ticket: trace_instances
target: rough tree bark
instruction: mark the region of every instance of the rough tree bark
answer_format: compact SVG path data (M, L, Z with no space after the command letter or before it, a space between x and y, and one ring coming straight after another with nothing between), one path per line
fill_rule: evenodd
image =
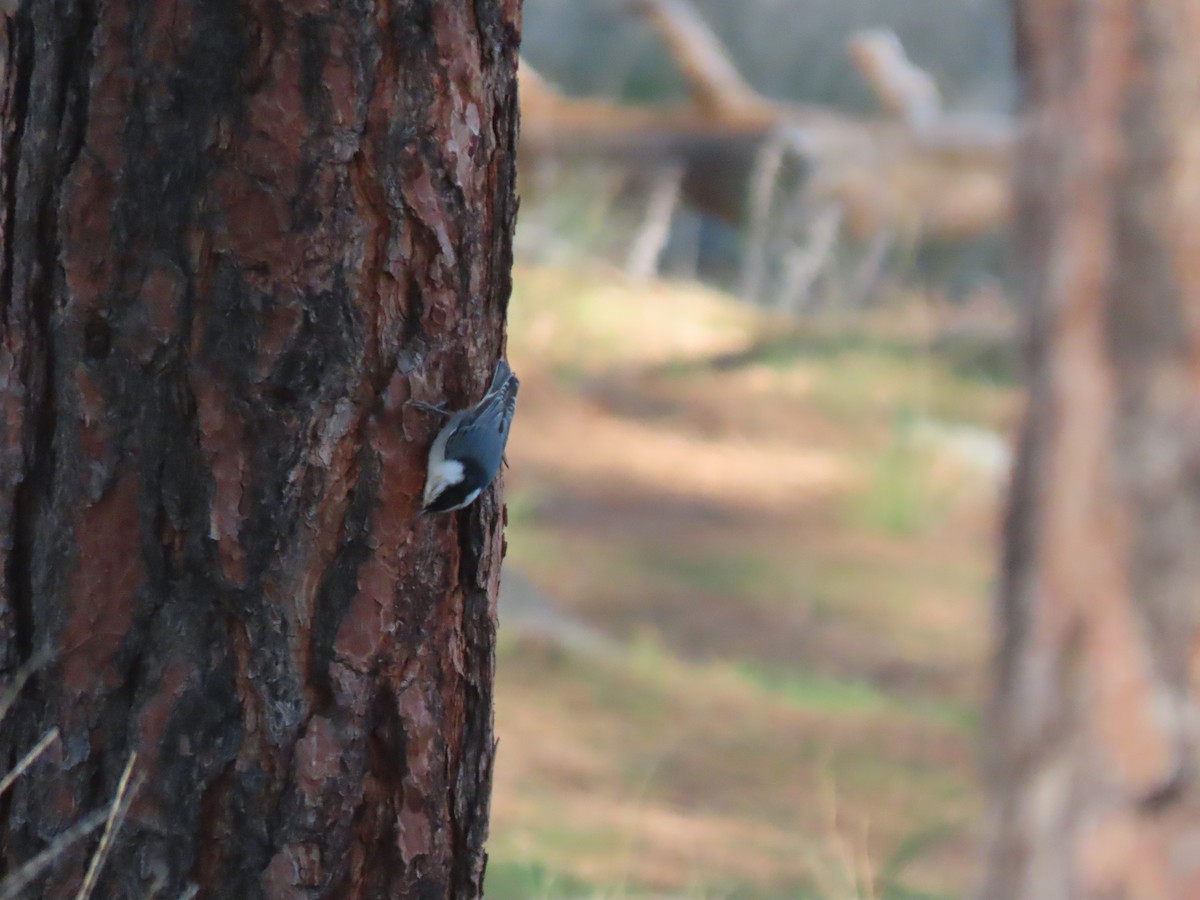
M0 772L54 725L61 737L0 801L0 880L110 798L132 751L138 788L94 895L108 897L374 897L467 898L481 895L493 742L491 712L495 592L502 553L501 505L493 492L464 513L416 520L428 442L441 423L405 400L465 402L478 396L502 347L510 271L519 0L27 0L1 5L3 77L0 116L0 672L10 675L41 650L49 655L0 728ZM72 896L95 839L65 853L31 895Z
M985 735L993 793L989 863L982 895L987 898L1200 898L1200 705L1200 106L1200 7L1192 0L1020 0L1018 22L1030 117L1018 171L1019 240L1031 316L1031 395L1006 528L995 705Z

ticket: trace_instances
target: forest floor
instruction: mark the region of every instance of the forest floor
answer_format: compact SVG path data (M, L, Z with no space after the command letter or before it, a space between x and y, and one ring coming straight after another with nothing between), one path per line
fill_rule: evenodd
M1007 470L1007 442L1020 410L1010 327L994 303L952 311L915 301L882 315L796 326L694 284L632 283L603 271L517 268L508 353L522 383L506 474L510 541L501 602L496 697L497 755L487 888L489 900L564 900L568 898L902 898L962 896L977 874L981 813L979 712L987 667L997 508Z

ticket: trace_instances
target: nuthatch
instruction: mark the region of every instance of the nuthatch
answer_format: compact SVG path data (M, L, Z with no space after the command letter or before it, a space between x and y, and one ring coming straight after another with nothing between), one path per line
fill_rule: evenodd
M514 411L519 382L506 362L502 359L497 362L491 382L483 398L474 406L454 413L435 438L429 453L422 513L451 511L469 505L490 485L501 467ZM424 408L445 412L425 404L416 404Z

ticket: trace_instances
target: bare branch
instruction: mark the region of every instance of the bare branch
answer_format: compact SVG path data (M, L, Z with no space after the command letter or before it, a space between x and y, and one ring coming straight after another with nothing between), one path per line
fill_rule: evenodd
M854 66L870 87L882 107L892 116L914 127L925 127L940 118L942 109L940 92L933 77L909 60L901 43L895 33L886 29L873 29L856 32L848 41L848 51Z
M634 0L633 7L648 18L663 37L687 82L693 100L701 109L716 114L731 116L773 105L748 83L734 65L722 44L706 23L686 0Z

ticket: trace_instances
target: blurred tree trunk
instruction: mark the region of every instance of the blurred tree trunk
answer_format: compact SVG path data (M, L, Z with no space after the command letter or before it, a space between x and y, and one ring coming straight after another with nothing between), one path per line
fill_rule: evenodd
M0 801L0 881L112 797L127 759L136 751L132 800L95 894L104 897L479 897L481 890L493 744L491 713L495 591L502 552L501 508L492 494L462 514L416 520L428 443L440 422L404 401L477 398L502 346L510 271L519 0L355 0L341 4L275 0L12 0L0 6L0 244L0 672L10 675L43 650L47 659L0 728L0 773L54 726L61 736ZM28 896L73 896L96 842L95 834L62 855Z
M1192 0L1020 0L1017 26L1029 113L1017 180L1021 263L1031 310L1031 395L1006 528L995 703L985 735L993 799L985 898L1200 898L1200 706L1200 92L1200 7Z

